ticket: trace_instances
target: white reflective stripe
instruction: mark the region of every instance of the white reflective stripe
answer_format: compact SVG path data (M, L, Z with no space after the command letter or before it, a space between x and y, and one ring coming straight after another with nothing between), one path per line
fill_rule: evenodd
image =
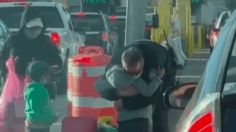
M107 99L100 98L84 97L73 96L72 101L73 108L74 107L86 107L99 108L110 107L114 107L114 102L106 100Z
M106 66L96 67L78 67L72 66L72 75L77 77L82 76L83 70L88 71L86 72L88 77L96 77L101 75L105 73L105 70Z
M87 69L88 76L90 77L93 76L91 77L95 76L99 76L105 73L105 70L106 66L101 66L103 67L88 68Z
M73 95L71 91L67 91L67 100L70 102L72 102L72 97Z

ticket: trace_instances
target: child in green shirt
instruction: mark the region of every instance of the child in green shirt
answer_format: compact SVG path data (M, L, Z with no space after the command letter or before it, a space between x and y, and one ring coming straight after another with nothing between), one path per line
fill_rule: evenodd
M29 66L27 70L27 74L29 78L30 81L26 88L24 93L25 101L25 109L26 119L25 123L27 132L49 132L51 124L56 120L56 116L53 112L50 102L50 98L47 90L45 87L45 83L47 82L49 74L49 67L45 62L41 61L36 61L29 65Z

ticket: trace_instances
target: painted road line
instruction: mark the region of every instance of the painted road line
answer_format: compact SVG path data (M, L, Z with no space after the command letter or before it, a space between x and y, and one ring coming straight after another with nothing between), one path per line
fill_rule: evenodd
M63 124L61 123L54 123L51 125L56 126L61 126Z
M208 48L204 48L202 49L198 49L201 50L206 50L210 51L210 49Z
M210 52L206 51L194 51L193 54L210 54Z
M188 58L185 60L190 61L208 61L208 59L196 58Z
M201 78L201 76L175 76L178 78Z

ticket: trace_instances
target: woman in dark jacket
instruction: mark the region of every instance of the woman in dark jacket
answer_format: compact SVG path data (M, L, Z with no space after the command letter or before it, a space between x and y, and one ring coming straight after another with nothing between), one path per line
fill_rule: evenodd
M18 33L12 36L10 42L3 47L3 52L1 58L0 57L1 70L6 70L6 79L3 91L0 100L0 132L24 132L24 118L16 117L15 111L17 109L14 102L20 101L23 97L23 92L25 87L26 81L26 70L28 66L32 61L37 60L41 60L47 62L50 66L57 65L61 66L61 59L59 55L59 51L57 47L51 43L49 36L44 35L45 31L45 26L42 19L38 13L32 7L27 7L22 15L21 23L21 27Z
M18 60L19 58L19 62L17 61L16 67L16 71L18 75L20 75L24 76L28 63L32 61L33 60L41 60L45 61L50 65L56 65L61 64L61 59L59 55L60 54L58 48L51 41L49 36L45 35L45 30L46 26L38 12L36 12L33 8L29 7L23 12L21 23L21 27L18 33L17 34L12 36L10 43L9 44L4 46L3 51L3 57L5 58L1 58L1 61L6 61L10 54L16 59Z

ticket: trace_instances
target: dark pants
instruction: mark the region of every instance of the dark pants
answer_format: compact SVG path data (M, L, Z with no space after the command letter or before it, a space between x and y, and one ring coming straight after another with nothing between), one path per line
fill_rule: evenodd
M212 53L213 49L214 48L210 46L210 53Z
M153 132L169 132L168 127L168 110L162 110L156 109L153 114Z
M26 128L26 132L50 132L50 129L48 128L40 129Z
M149 130L149 122L147 118L136 118L138 119L134 119L126 121L122 121L118 123L119 127L118 128L119 132L148 132Z
M162 93L164 93L164 92L168 86L168 84L163 84L163 87L160 88L161 91L157 91L157 94L156 92L153 98L154 103L155 101L154 105L154 109L152 119L153 117L153 132L169 132L168 127L168 110L165 106L164 101L163 103L163 98ZM171 81L171 82L175 82L173 81L175 80Z

